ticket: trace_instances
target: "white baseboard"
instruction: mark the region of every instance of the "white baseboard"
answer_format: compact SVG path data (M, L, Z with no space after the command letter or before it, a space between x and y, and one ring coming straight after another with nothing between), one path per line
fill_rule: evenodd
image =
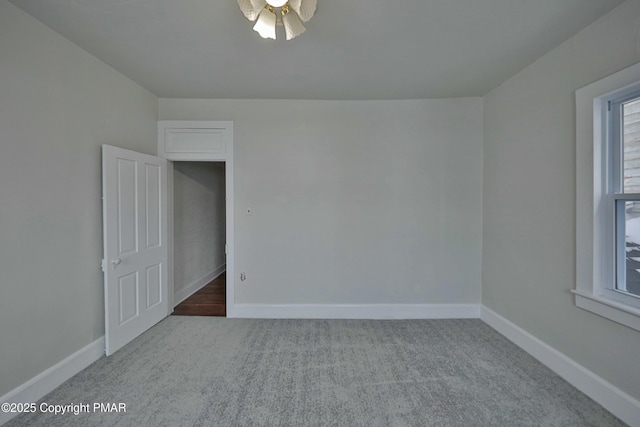
M482 305L481 312L481 319L490 326L552 370L579 390L594 400L623 421L633 427L640 427L640 402L634 398L603 379L560 352L498 314Z
M213 271L207 274L203 277L193 282L184 288L179 290L174 293L174 307L178 305L203 287L226 271L226 264L223 264L217 268Z
M34 403L75 375L96 361L104 354L105 346L104 336L74 353L66 358L0 398L0 403ZM4 424L19 414L16 413L8 413L0 412L0 425Z
M235 304L231 310L227 310L227 317L248 318L273 318L286 319L290 318L303 319L447 319L480 318L480 305L476 304L294 304L290 305L248 304Z

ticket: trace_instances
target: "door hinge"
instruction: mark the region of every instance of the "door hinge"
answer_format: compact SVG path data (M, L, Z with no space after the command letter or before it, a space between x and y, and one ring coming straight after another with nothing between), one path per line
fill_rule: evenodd
M229 253L228 252L228 244L225 244L225 254Z
M105 272L105 262L104 258L101 262L101 271L104 272Z

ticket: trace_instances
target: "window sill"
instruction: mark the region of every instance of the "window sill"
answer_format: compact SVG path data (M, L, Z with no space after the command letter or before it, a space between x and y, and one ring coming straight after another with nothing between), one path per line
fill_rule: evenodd
M601 296L594 295L590 293L578 290L570 290L575 296L576 306L636 330L640 332L640 309L635 308L609 299Z

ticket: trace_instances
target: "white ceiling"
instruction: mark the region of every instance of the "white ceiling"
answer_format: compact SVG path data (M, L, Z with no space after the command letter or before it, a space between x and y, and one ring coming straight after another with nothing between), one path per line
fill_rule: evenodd
M481 96L622 2L618 0L319 0L317 13L307 25L307 32L292 41L285 41L281 32L277 41L261 39L241 13L235 0L8 0L14 4L160 97L213 98L350 99L400 99Z

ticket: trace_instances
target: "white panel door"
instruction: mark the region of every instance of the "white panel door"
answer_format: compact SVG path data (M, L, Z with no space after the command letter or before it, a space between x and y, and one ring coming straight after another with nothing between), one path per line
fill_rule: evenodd
M103 263L105 294L105 328L106 354L110 355L151 327L169 314L167 266L168 262L167 229L167 160L107 145L102 145L104 258Z

